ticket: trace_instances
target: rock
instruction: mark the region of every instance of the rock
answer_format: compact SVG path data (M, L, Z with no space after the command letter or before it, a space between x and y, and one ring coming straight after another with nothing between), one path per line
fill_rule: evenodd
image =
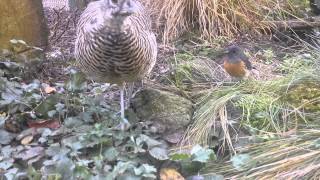
M193 111L193 105L191 101L185 98L169 92L152 89L144 89L136 94L131 101L131 107L135 113L138 118L142 121L153 121L153 126L157 128L157 133L164 133L168 134L170 133L174 134L178 130L184 129L189 124L192 119Z

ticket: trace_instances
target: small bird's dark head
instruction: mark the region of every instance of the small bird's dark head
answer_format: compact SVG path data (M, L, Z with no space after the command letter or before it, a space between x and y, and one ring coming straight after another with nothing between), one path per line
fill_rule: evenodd
M224 53L229 55L232 56L242 56L242 54L244 54L241 48L237 46L233 45L228 47L224 50Z
M104 12L106 13L105 16L110 17L120 17L124 18L133 14L139 11L138 5L136 0L104 0Z
M255 66L254 68L249 60L249 59L241 48L237 46L233 45L226 48L225 47L224 53L227 58L226 58L229 62L233 63L237 63L240 60L244 62L247 68L247 69L252 70L250 69L255 69Z

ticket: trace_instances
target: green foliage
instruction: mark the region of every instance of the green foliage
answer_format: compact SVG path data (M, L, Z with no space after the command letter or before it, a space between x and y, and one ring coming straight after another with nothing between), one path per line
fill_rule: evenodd
M272 49L266 49L268 50L263 50L263 54L262 55L265 59L264 63L267 64L271 64L273 61L275 57L275 55Z
M87 86L87 84L86 79L84 74L80 72L71 71L70 77L70 81L67 82L66 85L67 90L72 92L76 91L80 91L80 92L86 88Z
M239 100L234 103L237 107L241 107L244 111L243 110L244 116L242 124L248 127L252 134L257 134L256 130L260 130L266 132L281 131L281 126L284 124L278 124L282 122L280 118L281 116L281 109L284 107L281 101L276 100L277 97L270 94L265 93L258 96L255 94L250 94L242 96Z
M192 174L198 172L205 164L206 163L217 159L216 158L214 151L210 149L204 148L199 145L195 145L191 150L190 153L173 153L170 155L170 159L173 161L180 162L182 166L183 171L187 172L188 174Z
M0 137L2 146L0 150L0 157L6 155L4 159L0 159L0 168L6 171L5 176L9 179L13 179L17 173L23 173L32 179L93 179L100 178L113 179L120 176L128 178L143 179L141 178L155 179L157 170L146 157L150 156L158 160L164 160L168 159L167 148L165 144L150 137L146 134L142 134L142 127L138 127L135 131L122 132L114 129L114 125L118 124L119 118L115 116L115 111L101 98L107 88L106 85L94 84L87 85L86 80L81 73L73 71L69 72L70 80L64 83L53 84L53 88L58 92L52 93L47 93L43 91L44 84L37 80L35 80L27 84L23 83L19 77L19 73L15 74L19 68L24 69L13 63L5 63L1 70L0 85L1 100L0 112L5 115L0 117L2 125L5 120L13 117L22 124L35 121L42 120L48 121L52 120L64 123L64 126L57 129L50 129L44 126L42 131L38 135L33 137L38 143L32 144L32 149L27 146L21 146L18 154L13 152L15 147L8 145L14 140L16 136L4 130L0 130ZM31 166L23 166L16 168L17 164L12 159L18 158ZM39 161L44 155L49 159ZM35 166L34 163L39 163L40 166ZM55 143L57 139L60 143ZM97 123L98 120L103 123Z
M302 69L306 68L310 66L314 63L312 59L316 57L311 58L311 54L309 58L305 57L308 55L301 56L303 55L298 55L300 56L296 56L285 58L283 62L277 67L277 71L278 71L284 74L288 74L296 72L298 69Z

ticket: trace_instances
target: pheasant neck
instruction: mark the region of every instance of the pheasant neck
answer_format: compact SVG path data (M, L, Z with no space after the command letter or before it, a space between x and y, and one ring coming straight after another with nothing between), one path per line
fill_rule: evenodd
M107 21L109 22L105 24L109 24L109 27L108 28L113 31L117 32L121 32L123 29L123 28L125 17L120 16L116 16L114 17Z

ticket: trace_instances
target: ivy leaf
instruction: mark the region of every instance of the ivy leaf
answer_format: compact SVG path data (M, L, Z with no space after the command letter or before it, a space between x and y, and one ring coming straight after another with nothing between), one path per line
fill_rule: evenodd
M190 155L186 153L176 153L172 155L170 155L170 159L174 161L177 161L186 160L192 157L190 156L192 155Z
M158 160L165 160L169 159L168 154L168 153L167 149L159 147L156 147L152 148L150 151L149 149L149 154L153 157Z
M143 134L142 134L136 139L136 143L139 145L143 143L141 142L145 142L147 144L148 148L149 149L156 146L162 145L162 143L158 141L151 138L150 137Z
M86 79L84 74L80 72L71 72L71 76L69 81L66 84L66 89L70 91L76 92L81 91L85 89L87 85Z
M73 171L75 168L75 166L71 159L70 159L66 157L65 158L61 158L57 163L56 169L57 167L57 172L62 175L63 179L74 179L72 178L73 176Z
M84 124L84 122L77 117L70 117L66 118L64 122L65 126L65 127L70 128L76 128Z
M11 90L13 91L8 91L10 90L1 93L1 97L2 99L7 101L12 102L15 100L17 100L21 98L22 91L17 90L17 89L12 90L14 89Z
M50 145L50 147L45 151L46 155L52 157L58 154L61 155L67 155L70 151L69 149L64 146L61 147L59 143L55 143L55 144Z
M75 179L73 178L73 174L75 167L75 165L72 160L65 156L58 156L60 157L54 160L49 160L44 162L44 167L42 167L41 172L43 172L43 176L44 175L49 177L46 179L50 179L49 176L52 176L54 173L55 178L60 179ZM58 177L60 178L57 178Z
M41 115L47 115L47 111L48 112L52 110L55 110L55 106L60 100L60 98L58 94L53 94L55 95L51 95L48 97L43 101L39 104L35 110L35 112Z
M69 147L73 150L72 151L76 152L81 149L85 147L84 146L82 143L83 142L78 140L80 139L76 136L72 136L67 138L66 138L62 140L62 143L68 147Z
M65 105L61 103L57 103L55 106L56 110L57 111L61 113L64 109L65 107Z
M191 151L192 157L192 161L196 161L204 163L208 161L210 158L212 154L214 154L213 150L209 149L202 148L200 145L197 145L193 147Z
M56 110L52 110L47 112L48 117L53 118L51 117L55 117L53 116L58 112Z
M126 162L120 162L122 161L118 162L116 166L115 166L113 170L109 175L108 177L112 179L114 179L125 172L129 169L133 169L134 167L134 163L130 161Z
M22 87L24 91L28 92L32 92L36 90L39 90L40 86L40 81L38 80L33 80L33 82L29 84L24 84Z
M240 155L236 155L231 158L232 165L239 171L241 171L249 169L255 166L256 165L256 161L252 160L252 159L249 154L238 154Z
M92 113L90 112L82 112L78 115L79 117L79 118L83 120L85 122L93 122L92 115Z
M106 151L105 149L104 156L106 159L106 160L111 161L115 161L117 157L119 154L119 153L116 148L112 147L108 148Z
M157 170L155 167L148 164L143 164L137 168L134 168L134 171L135 175L140 176L146 177L147 178L156 179L156 175L154 174L158 171Z

